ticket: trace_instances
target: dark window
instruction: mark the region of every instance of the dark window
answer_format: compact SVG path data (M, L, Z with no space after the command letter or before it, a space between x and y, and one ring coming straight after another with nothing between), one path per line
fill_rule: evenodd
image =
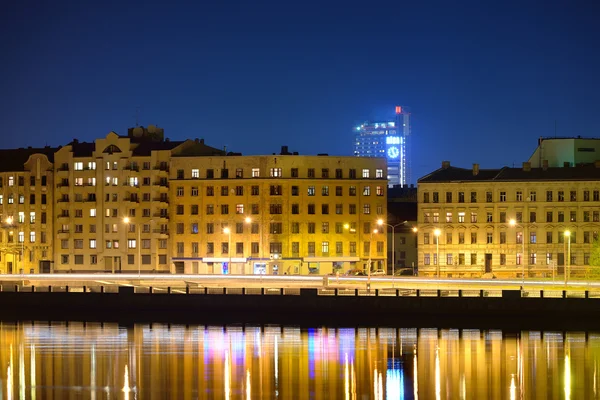
M336 179L341 179L343 178L343 174L342 169L336 169Z
M35 194L31 194L30 197L30 204L33 205L35 204Z
M177 169L177 179L184 179L184 171L183 169L179 169L178 171Z
M296 178L298 177L298 168L292 168L291 171L291 177Z
M222 169L221 172L221 178L226 179L224 178L228 178L228 169Z
M207 169L206 174L206 178L209 179L213 179L214 177L214 170L212 169Z

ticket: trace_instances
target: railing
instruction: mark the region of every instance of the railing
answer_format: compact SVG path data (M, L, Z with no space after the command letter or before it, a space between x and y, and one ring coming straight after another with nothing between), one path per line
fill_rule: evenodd
M600 299L600 291L559 291L545 290L537 291L467 290L401 289L386 288L374 289L334 288L311 288L307 289L299 288L257 287L199 287L182 284L177 286L160 286L156 287L143 285L133 287L113 285L37 285L26 285L6 282L0 285L0 292L20 292L27 293L36 292L75 293L119 293L120 289L131 290L136 294L150 294L155 293L178 294L229 295L256 295L297 296L305 295L323 297L398 297L435 298L505 298L512 299L516 298L563 299ZM520 292L520 297L514 294Z

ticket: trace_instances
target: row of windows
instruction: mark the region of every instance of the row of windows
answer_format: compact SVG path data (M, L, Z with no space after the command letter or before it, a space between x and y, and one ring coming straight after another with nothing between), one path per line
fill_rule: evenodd
M282 254L283 246L281 242L269 242L269 250L271 254ZM322 255L326 255L330 253L330 241L323 241L321 244L321 251ZM307 242L307 253L310 255L316 255L316 242ZM250 242L250 254L256 254L260 253L259 242ZM292 255L298 255L300 252L300 242L291 242L291 251ZM344 247L343 242L335 242L335 253L340 256L344 254ZM206 245L206 254L210 255L215 254L215 242L208 242ZM236 254L244 254L244 242L236 242L234 250ZM229 242L221 242L221 255L229 255ZM191 242L191 254L197 256L199 253L199 242ZM349 242L348 247L348 252L352 255L356 255L357 242ZM379 240L376 244L376 251L380 256L384 249L384 242ZM184 252L184 242L176 242L177 253L181 256ZM364 255L369 255L371 248L371 242L363 242Z
M551 202L555 199L559 202L569 201L573 202L578 201L578 193L575 189L568 192L561 190L556 192L556 198L554 195L555 191L549 190L546 193L546 202ZM537 191L529 191L528 195L525 199L523 190L516 190L511 200L518 202L526 201L533 202L537 201ZM584 190L582 193L582 201L600 201L600 190ZM423 202L427 203L431 202L436 203L440 202L439 192L431 192L431 200L430 197L430 192L423 192ZM508 201L507 191L499 191L497 201L502 202ZM470 191L470 203L477 203L477 199L478 191ZM493 192L487 191L485 194L485 202L489 203L493 202ZM445 192L446 198L446 203L452 203L454 193L449 191ZM465 203L465 192L458 192L457 203Z
M5 222L8 220L21 224L25 223L26 216L26 212L18 212L16 221L12 214L7 214L3 216ZM28 220L30 224L34 224L38 221L36 217L36 212L29 212L28 216ZM41 212L40 215L41 216L40 221L43 225L47 223L47 216L46 212Z
M25 176L9 176L6 180L7 186L12 187L17 185L20 186L25 186ZM36 186L36 177L33 175L29 177L29 186ZM40 181L41 186L47 186L47 176L42 174ZM0 188L3 187L3 179L4 178L0 177Z
M71 233L71 225L73 228L73 232L77 234L84 233L84 224L62 224L59 229L58 233ZM125 228L125 224L105 224L105 233L119 233L119 227L121 226ZM160 233L164 234L168 233L168 224L158 224L155 230L155 233ZM126 227L128 233L136 233L136 225L132 223L128 223ZM88 233L97 233L96 224L90 224L88 227ZM142 224L142 233L150 233L150 224Z
M466 253L459 253L457 259L455 254L451 253L445 254L446 260L446 265L467 265L465 262ZM437 265L437 254L424 253L423 265ZM538 262L538 254L534 252L529 254L529 265L536 265ZM477 253L470 253L470 265L477 265ZM553 253L546 253L545 265L551 265L553 258ZM577 265L578 259L577 254L571 253L570 265ZM519 253L515 255L515 264L520 265L522 264L523 255ZM583 265L589 265L590 253L583 253ZM507 265L507 254L500 254L500 265ZM564 258L564 253L560 253Z
M39 244L40 243L44 244L47 243L47 234L43 231L39 233L39 236L37 234L35 231L29 231L29 243L36 243L39 237ZM24 243L25 241L26 233L22 231L17 233L16 241L19 243ZM15 235L13 231L9 231L6 236L7 243L15 243ZM0 231L0 242L4 241L3 240L3 235Z
M79 265L84 265L84 255L74 255L73 258L74 264ZM147 265L152 265L152 259L151 255L142 255L142 264ZM98 261L98 255L89 255L88 262L89 265L97 265ZM158 264L163 265L167 264L167 258L166 254L159 254L158 257ZM65 265L70 263L71 256L67 254L63 254L61 257L61 264ZM132 265L136 264L135 255L129 254L127 257L127 264Z
M545 215L547 223L558 222L577 222L578 218L578 211L569 211L567 215L565 211L546 211ZM587 222L600 222L600 211L580 211L582 218L580 221ZM423 223L440 223L440 212L423 212ZM529 211L529 223L542 222L537 219L538 213L535 211ZM461 223L466 223L466 212L459 212L455 214L457 215L456 222ZM445 223L454 223L454 214L451 212L445 212ZM498 222L503 223L510 222L506 212L500 212ZM470 222L475 223L479 222L479 212L470 212ZM515 222L520 223L524 222L523 217L523 212L515 212ZM485 222L490 223L494 222L493 212L486 212L485 218Z
M109 249L120 249L120 244L119 240L104 240L104 248ZM73 239L73 249L84 249L84 239ZM87 242L87 248L92 249L98 249L98 241L95 239L89 239ZM137 239L127 239L127 249L137 249ZM141 249L151 249L151 239L141 239ZM70 247L71 240L67 239L61 239L61 249L69 249ZM158 239L158 245L159 249L167 249L167 239Z
M269 194L272 196L279 196L283 195L283 190L281 185L271 185L269 189ZM237 196L244 196L244 186L236 186L232 188L231 193ZM256 196L260 195L260 187L257 185L252 185L250 193L252 196ZM230 191L228 186L220 186L220 196L229 196ZM375 186L375 194L378 196L385 196L384 186ZM215 196L215 186L206 186L206 196ZM291 186L291 196L300 196L300 191L299 186ZM315 186L308 186L307 191L307 196L315 196L317 192ZM348 189L348 196L357 196L357 186L350 186ZM329 196L330 194L329 186L321 186L321 190L320 192L322 196ZM364 186L361 193L365 196L371 196L371 186ZM184 187L179 186L176 190L176 195L179 197L185 196L185 192ZM343 186L335 186L335 196L343 196ZM190 195L194 197L199 195L198 187L191 187Z
M335 224L328 222L322 222L319 224L312 222L303 223L297 222L290 222L290 233L295 234L303 233L302 226L306 225L306 233L313 234L317 233L317 226L319 226L319 233L330 233L330 227L335 228L335 233L341 234L346 231L352 233L356 233L356 223L354 222L347 224L336 222ZM235 233L243 235L245 228L247 232L248 226L251 234L259 234L259 223L235 223ZM230 226L227 222L220 223L220 230L215 231L215 225L219 225L212 222L206 224L206 229L205 233L210 234L217 232L224 233L225 229ZM279 222L271 222L269 225L269 234L284 234L283 223ZM189 233L194 234L198 234L200 229L200 224L196 222L189 223ZM176 234L185 234L185 223L176 223ZM363 234L370 234L372 224L366 221L363 225Z
M6 198L6 204L14 204L16 196L18 200L18 204L25 204L25 195L19 193L18 197L13 194L9 194ZM36 194L29 194L29 205L36 205ZM47 204L47 194L41 194L40 200L40 204ZM0 194L0 205L4 204L4 195Z
M216 205L212 204L206 204L206 215L214 215L217 207L220 209L220 215L228 215L230 212L230 206L227 204ZM269 214L274 215L283 214L283 204L269 204ZM248 211L244 204L235 204L235 214L244 214ZM255 215L260 214L260 209L259 204L250 204L250 214ZM320 211L322 215L326 215L330 214L330 204L321 204ZM317 206L314 204L307 204L307 214L312 215L316 215ZM344 215L344 204L335 204L335 215ZM298 215L301 213L299 204L291 204L291 214ZM348 204L348 214L353 215L357 214L357 204ZM371 204L362 204L362 214L371 214ZM190 205L190 215L199 215L199 205ZM185 215L185 210L183 205L176 205L176 215ZM376 205L376 212L379 216L383 214L383 203Z
M320 178L326 179L335 177L335 179L344 179L344 174L342 169L335 169L334 176L330 176L330 168L320 168ZM269 177L284 177L283 170L281 167L269 168ZM206 169L204 177L207 179L215 179L215 169ZM314 168L307 168L307 178L317 178L317 170ZM260 168L251 168L251 177L256 178L262 177ZM290 168L289 178L299 178L299 168ZM224 168L219 170L221 179L229 179L229 169ZM200 169L191 169L190 177L193 179L200 179ZM235 168L235 178L244 178L244 168ZM371 178L371 171L367 168L363 168L360 178ZM347 176L350 179L357 179L357 169L349 169ZM186 179L187 177L183 169L177 169L177 179ZM384 178L383 169L376 169L375 174L375 178Z
M555 243L554 238L556 233L550 231L546 233L546 244L559 243L565 243L565 233L561 231L557 235L557 240ZM598 240L598 231L583 231L583 244L589 244L597 240ZM423 244L436 244L438 239L434 234L425 232L423 235ZM445 232L445 244L453 244L454 233L450 232ZM485 235L486 239L484 243L490 244L494 243L494 232L486 232ZM470 244L478 244L478 236L479 236L477 232L470 232ZM529 232L529 244L537 244L537 232ZM515 243L519 244L523 243L523 232L515 232ZM499 244L507 244L506 238L507 232L499 232ZM457 244L465 244L465 232L458 232L458 239ZM569 231L570 243L574 244L577 243L576 232Z
M314 168L307 168L307 178L317 178L317 171L320 177L326 179L331 177L329 168L321 168L319 171ZM96 170L96 162L85 162L74 162L73 166L75 171ZM200 179L200 169L194 168L190 170L190 174L186 176L185 169L177 169L177 179L184 179L188 176L195 179ZM269 168L269 177L283 177L283 171L281 167ZM139 167L137 161L131 161L123 168L126 170L139 171ZM105 164L105 170L118 170L118 161L109 162L108 160ZM215 169L210 168L205 170L204 178L208 179L215 179ZM225 179L229 178L229 168L218 169L220 178ZM251 177L257 178L261 176L261 168L251 168ZM348 169L347 178L353 179L357 178L357 169ZM244 172L243 168L235 168L235 178L244 178ZM335 169L334 175L336 179L344 179L344 174L342 169ZM295 178L299 177L299 168L290 168L290 177ZM364 168L361 172L361 178L370 178L371 174L370 169ZM168 162L161 162L156 169L164 170L168 170ZM375 178L384 178L383 169L376 169L375 174ZM142 162L142 170L150 170L151 166L151 162ZM59 169L61 171L68 171L68 163L63 163Z

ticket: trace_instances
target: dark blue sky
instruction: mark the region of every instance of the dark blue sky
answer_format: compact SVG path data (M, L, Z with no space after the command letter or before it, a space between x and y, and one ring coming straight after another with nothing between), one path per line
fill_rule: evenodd
M63 144L75 137L89 141L113 130L122 134L135 123L136 108L140 106L140 124L162 126L170 139L205 138L207 144L249 154L269 154L286 145L302 154L352 154L352 126L366 119L392 117L396 103L412 108L414 143L414 175L421 176L439 167L442 159L466 167L477 161L485 168L522 163L532 154L539 136L554 136L555 119L559 136L600 136L600 51L600 6L594 1L537 2L462 2L388 1L347 2L232 1L222 0L157 4L153 2L55 1L5 1L0 12L0 116L3 148Z

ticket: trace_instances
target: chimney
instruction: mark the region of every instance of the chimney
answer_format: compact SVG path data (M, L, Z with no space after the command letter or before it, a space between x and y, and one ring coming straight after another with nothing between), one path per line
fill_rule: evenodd
M204 138L200 139L200 144L204 144L204 139L202 139Z
M479 164L474 163L473 166L473 176L477 176L479 172Z
M570 162L564 162L563 165L564 168L569 168L570 166Z
M448 169L450 166L450 161L442 161L442 169Z
M529 162L523 162L523 171L529 172L530 170L531 172L531 163Z
M548 160L542 160L542 167L545 172L548 168Z

